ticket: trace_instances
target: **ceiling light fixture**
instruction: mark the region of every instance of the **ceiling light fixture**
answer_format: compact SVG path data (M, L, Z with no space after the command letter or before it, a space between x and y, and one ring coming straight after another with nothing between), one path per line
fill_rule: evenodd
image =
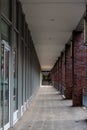
M54 22L56 20L53 18L49 20L52 22Z

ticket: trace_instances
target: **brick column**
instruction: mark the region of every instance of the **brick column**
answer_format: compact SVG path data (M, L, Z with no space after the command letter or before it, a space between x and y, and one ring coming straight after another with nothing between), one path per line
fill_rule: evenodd
M86 45L85 44L86 54L84 58L86 59L86 61L85 59L86 63L86 79L85 84L83 88L83 105L87 107L87 6L86 4L86 16L84 20L85 20L85 24L84 28L85 26L84 31L85 34L83 35L85 36L84 41Z
M51 73L51 78L52 84L54 87L54 70L52 68Z
M65 95L65 52L62 52L61 55L61 60L62 64L61 62L62 66L62 80L61 78L62 82L61 81L62 85L61 83L62 89L62 95Z
M59 61L58 59L57 66L57 90L59 90Z
M70 44L66 44L65 49L66 55L65 68L65 82L66 86L65 95L66 99L72 99L72 46Z
M85 64L86 64L85 68L86 76L84 83L83 90L83 105L87 107L87 46L85 46L85 48L86 52L85 50L86 53L84 58L86 62Z
M54 78L53 85L55 88L55 68L53 68L53 74Z
M54 88L55 86L56 79L55 72L55 65L54 67Z
M58 60L56 63L56 88L58 91Z
M59 60L59 75L58 73L59 79L59 90L61 93L62 89L62 85L61 87L62 79L62 69L61 62L61 58L60 56L58 62Z
M56 81L55 86L57 90L57 63L56 61L55 71Z
M55 78L54 82L54 86L56 89L56 65L55 63L54 70L54 78L55 76L54 80Z
M85 69L86 61L84 57L85 57L85 53L84 40L84 36L83 32L77 31L73 31L73 97L72 95L73 101L73 106L82 106L82 96L83 88L85 84L86 77L86 73Z

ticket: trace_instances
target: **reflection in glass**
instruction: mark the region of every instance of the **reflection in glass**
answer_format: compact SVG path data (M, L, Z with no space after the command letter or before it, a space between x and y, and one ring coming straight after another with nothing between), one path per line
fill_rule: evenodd
M8 25L3 21L1 23L1 42L2 40L1 45L1 79L0 94L1 92L0 97L0 115L1 113L0 118L0 123L2 127L8 123L9 121L9 46L8 48L9 44L9 34L10 30Z
M2 13L8 18L10 18L10 7L11 9L10 4L10 0L1 0L2 4L1 8L2 6Z
M18 79L17 81L18 78L18 74L17 76L18 72L17 63L18 63L18 59L17 56L18 58L17 51L17 35L18 34L14 33L14 44L13 57L13 71L14 83L14 87L13 96L14 106L14 110L15 112L18 108Z
M1 121L4 125L8 123L9 121L9 50L6 48L4 43L6 42L4 41L2 41L2 45L1 48L2 46L1 51L2 49L1 54L2 52L1 57L1 91L2 89L1 96L1 103L2 115L2 119L1 120L3 121Z

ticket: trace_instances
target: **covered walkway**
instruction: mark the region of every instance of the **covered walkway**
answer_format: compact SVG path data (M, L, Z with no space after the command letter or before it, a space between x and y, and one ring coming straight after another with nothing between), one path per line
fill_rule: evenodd
M0 130L8 130L9 128L13 130L87 130L87 0L0 0ZM53 87L48 86L40 87L42 85L52 85ZM64 96L67 99L63 99Z
M56 89L50 86L44 86L42 87L41 87L35 97L31 103L29 109L14 127L11 129L9 130L87 130L87 110L85 110L81 107L72 107L72 101L70 100L64 100L61 95L60 92L57 92Z

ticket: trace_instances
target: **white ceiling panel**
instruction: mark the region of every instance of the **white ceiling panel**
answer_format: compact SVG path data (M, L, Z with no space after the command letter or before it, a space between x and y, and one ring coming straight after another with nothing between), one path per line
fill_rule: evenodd
M72 31L75 29L84 13L87 0L19 0L22 2L22 6L25 14L26 16L26 20L27 22L33 38L34 43L36 50L40 63L42 70L50 70L53 66L61 52L64 48L65 45L71 36L72 35Z

